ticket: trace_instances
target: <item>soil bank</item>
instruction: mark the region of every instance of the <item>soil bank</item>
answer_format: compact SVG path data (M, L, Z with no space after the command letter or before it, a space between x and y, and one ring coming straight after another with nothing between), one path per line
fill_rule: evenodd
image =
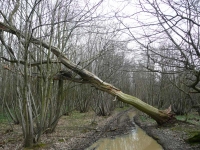
M135 123L143 129L147 134L153 138L162 146L164 150L200 150L200 143L193 144L189 144L186 140L187 139L193 135L196 131L200 131L200 126L185 122L181 121L175 121L177 122L172 125L168 124L167 125L159 126L154 122L146 121L142 120L140 115L137 115L134 119Z

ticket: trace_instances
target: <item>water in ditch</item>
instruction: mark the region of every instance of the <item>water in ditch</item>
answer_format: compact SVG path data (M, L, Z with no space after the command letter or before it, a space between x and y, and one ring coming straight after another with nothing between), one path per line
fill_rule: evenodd
M108 138L104 138L99 140L87 149L88 150L163 150L161 146L153 139L146 134L141 128L137 127L135 130L131 131L131 133L130 134L116 137L114 139Z
M99 140L91 146L85 150L163 150L163 148L152 138L147 135L142 129L137 126L129 133L130 134L114 137L116 138L103 138ZM132 118L135 114L133 113L128 115L131 117Z

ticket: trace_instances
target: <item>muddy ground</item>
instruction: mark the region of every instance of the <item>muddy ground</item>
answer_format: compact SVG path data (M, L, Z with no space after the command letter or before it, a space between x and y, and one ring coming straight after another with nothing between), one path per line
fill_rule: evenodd
M70 116L63 116L60 120L57 127L55 132L50 134L44 134L41 138L41 142L34 147L28 149L39 150L83 150L85 149L101 138L106 137L114 138L116 136L130 133L130 130L136 127L132 119L136 112L132 107L131 109L125 110L115 111L111 116L107 117L102 117L94 116L94 114L88 113L85 114L75 113ZM200 144L191 145L184 140L191 136L194 131L200 131L200 126L182 122L177 122L173 125L159 126L153 121L146 116L145 120L143 114L139 113L140 114L133 118L136 123L160 144L162 145L165 150L200 150ZM9 126L6 124L0 126L0 150L6 150L23 149L23 140L21 131L20 126L15 125L13 131L9 131Z
M31 148L23 148L23 138L21 128L19 125L10 124L6 122L0 124L0 150L58 150L83 150L90 146L96 141L101 138L106 137L110 137L112 138L117 135L128 134L129 132L134 126L133 122L129 119L130 117L130 112L134 112L133 109L129 109L127 110L121 109L113 112L111 116L95 116L94 112L90 112L84 113L74 112L68 116L64 116L60 119L56 128L56 131L50 134L43 134L40 142Z
M78 139L78 137L73 143L69 144L69 145L68 149L75 150L83 150L87 148L93 144L95 142L101 138L105 138L105 137L109 138L113 138L116 136L130 133L130 132L134 127L135 129L135 124L134 124L132 119L131 119L135 114L135 110L131 108L131 109L126 110L121 112L115 113L111 116L109 117L105 120L100 123L95 130L88 133L86 133L85 138Z
M162 146L164 150L200 150L200 143L190 144L186 141L189 137L193 136L196 131L200 131L200 126L186 122L180 121L177 120L174 124L169 124L162 126L158 126L155 121L154 121L147 116L142 113L140 113L134 117L129 114L133 115L135 111L134 109L129 109L129 110L122 112L121 112L117 115L113 116L113 118L107 121L105 126L101 128L99 128L99 131L95 132L90 135L90 138L88 138L82 141L78 141L81 143L71 147L72 149L76 149L79 150L84 149L88 147L93 143L100 138L105 137L109 137L114 138L114 136L130 133L130 129L131 131L135 126L131 118L132 118L137 125L143 129L146 133L157 141ZM146 119L143 118L146 117Z
M200 143L196 143L190 144L187 142L187 139L193 136L199 131L200 131L200 126L186 122L182 121L174 121L176 122L172 124L168 124L161 126L159 126L153 121L146 116L149 119L144 119L144 116L140 114L141 115L137 115L134 119L135 123L143 129L146 133L157 141L162 146L164 150L200 150Z

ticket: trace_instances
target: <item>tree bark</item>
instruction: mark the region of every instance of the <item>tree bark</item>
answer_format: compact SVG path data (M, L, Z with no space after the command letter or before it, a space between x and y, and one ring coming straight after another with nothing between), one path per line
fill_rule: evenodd
M168 111L163 110L159 110L156 108L152 106L133 96L124 93L119 89L110 84L103 81L95 75L78 65L72 62L63 54L61 52L58 48L54 46L50 46L50 44L46 42L41 41L33 37L32 37L30 41L32 43L38 45L40 45L47 49L51 50L52 53L55 54L61 63L82 77L76 82L88 83L94 86L98 89L102 91L104 91L116 97L121 101L125 103L127 103L133 106L139 110L145 113L154 119L160 125L165 123L174 118L172 113ZM24 38L25 37L22 32L1 22L0 23L0 29L7 32L20 36Z

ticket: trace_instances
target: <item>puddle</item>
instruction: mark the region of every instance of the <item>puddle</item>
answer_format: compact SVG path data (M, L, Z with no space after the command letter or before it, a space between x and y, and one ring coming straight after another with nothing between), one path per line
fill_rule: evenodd
M141 128L137 127L135 130L131 131L131 133L130 134L116 137L114 139L108 138L104 138L99 140L91 146L85 150L163 150L161 146L153 139L146 134Z
M152 138L147 135L142 129L137 126L127 135L118 136L112 139L113 138L103 138L94 143L93 145L86 149L87 150L163 150L163 148ZM132 119L135 114L135 112L132 112L127 115Z

